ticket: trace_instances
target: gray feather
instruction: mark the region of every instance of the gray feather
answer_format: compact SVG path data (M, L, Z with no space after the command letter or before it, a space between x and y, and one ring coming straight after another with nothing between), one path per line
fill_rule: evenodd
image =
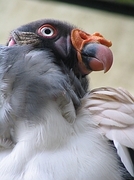
M3 103L8 102L8 106L12 108L6 111L6 119L12 127L14 119L24 118L29 119L35 118L35 117L39 118L42 114L40 112L44 109L47 104L49 100L54 100L58 102L64 117L70 122L73 122L75 118L75 110L80 104L80 97L85 94L85 90L81 86L80 81L74 76L73 72L67 69L64 64L57 65L56 60L53 53L49 49L43 50L38 49L34 50L30 45L25 45L21 46L6 47L6 46L1 47L0 58L0 62L1 72L0 70L1 92L3 97ZM71 102L72 109L69 115L67 106L70 105Z

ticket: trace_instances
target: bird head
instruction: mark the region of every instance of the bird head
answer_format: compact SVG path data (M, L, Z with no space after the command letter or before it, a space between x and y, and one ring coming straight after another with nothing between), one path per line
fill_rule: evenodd
M7 44L8 46L12 46L18 44L18 45L29 44L35 47L43 49L46 48L50 49L55 54L57 59L57 64L59 60L63 62L68 68L73 70L76 76L83 76L87 75L93 71L97 71L104 70L106 73L110 68L112 64L113 60L112 51L108 48L112 45L110 41L106 40L101 34L97 33L92 34L88 34L72 25L59 21L55 20L45 19L46 20L41 20L30 23L22 26L16 29L11 32L9 40Z

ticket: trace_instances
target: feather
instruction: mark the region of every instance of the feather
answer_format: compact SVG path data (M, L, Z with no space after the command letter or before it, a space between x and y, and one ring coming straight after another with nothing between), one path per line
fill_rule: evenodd
M88 108L93 118L94 122L98 127L99 132L110 140L112 140L114 143L118 153L124 165L131 175L134 176L134 167L131 159L127 149L128 147L134 149L134 97L127 91L121 88L113 89L115 88L106 87L108 88L101 87L103 88L98 88L91 91L88 97L88 101L86 103L86 108Z
M134 168L133 163L131 159L130 155L127 148L119 143L115 141L114 140L114 144L117 150L118 155L120 156L121 160L130 174L134 177Z

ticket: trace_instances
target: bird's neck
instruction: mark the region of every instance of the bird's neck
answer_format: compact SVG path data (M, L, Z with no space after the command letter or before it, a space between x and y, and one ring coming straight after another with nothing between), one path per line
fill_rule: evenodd
M10 164L19 164L21 161L21 166L17 166L15 171L19 172L23 166L25 166L27 163L29 161L38 154L42 153L53 152L57 151L59 149L64 149L65 146L66 148L66 144L69 144L70 138L74 132L73 124L67 121L64 117L57 103L58 102L50 101L45 108L42 113L42 118L34 119L21 119L15 120L14 127L14 129L12 133L12 138L11 138L14 143L14 146L10 147L7 149L4 148L4 150L0 148L0 160L4 158L8 158L3 160L6 167L8 167L9 168L13 166ZM7 164L4 162L7 161Z
M36 149L54 149L59 147L57 146L61 146L65 144L68 139L68 138L73 130L71 126L73 125L67 121L63 116L56 102L51 102L46 105L48 106L43 110L42 114L42 118L40 119L22 120L16 121L14 136L13 138L17 144L23 143L27 145Z

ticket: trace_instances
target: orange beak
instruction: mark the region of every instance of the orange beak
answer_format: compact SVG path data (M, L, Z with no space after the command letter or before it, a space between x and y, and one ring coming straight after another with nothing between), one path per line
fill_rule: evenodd
M108 48L112 45L111 41L106 40L101 34L97 33L92 34L92 35L85 33L85 32L78 29L73 29L71 33L71 41L73 45L77 52L78 66L83 75L86 75L93 71L97 71L104 70L104 72L106 72L111 68L113 61L113 56L111 50Z

